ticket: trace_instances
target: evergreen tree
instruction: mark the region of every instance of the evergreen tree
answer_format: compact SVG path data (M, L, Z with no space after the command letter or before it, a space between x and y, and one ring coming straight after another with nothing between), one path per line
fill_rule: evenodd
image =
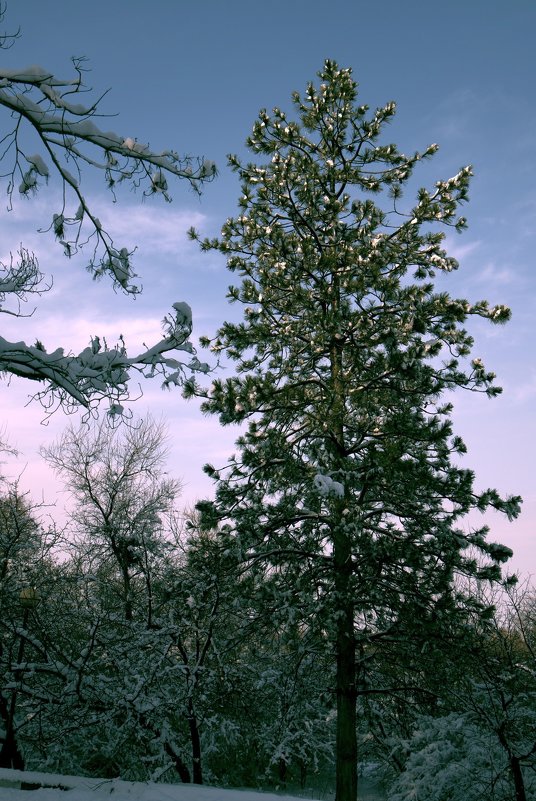
M357 793L356 705L358 674L357 647L396 629L398 613L410 603L438 625L459 602L454 580L458 573L496 578L510 550L486 541L487 528L461 531L456 522L471 509L492 507L515 518L520 498L501 498L495 490L476 493L471 470L460 468L454 458L466 450L461 438L453 434L446 392L461 388L494 396L500 392L480 358L468 359L473 342L463 323L474 315L501 324L510 318L509 308L455 298L434 288L434 276L455 270L459 264L443 248L445 226L460 231L467 226L457 207L467 199L471 168L465 166L454 177L418 191L416 203L403 209L403 191L418 162L435 154L436 144L410 156L379 140L383 128L396 111L392 102L370 114L367 105L356 106L357 88L350 71L326 60L318 86L308 85L305 95L292 95L298 120L290 120L282 110L261 111L246 145L262 159L258 164L229 159L242 184L239 215L225 222L220 239L201 241L204 250L217 249L228 256L228 268L243 280L229 289L229 299L245 305L243 322L225 322L207 347L236 361L236 375L202 390L192 382L186 392L204 394L203 412L218 415L222 424L249 422L238 442L238 452L223 469L205 468L216 481L216 501L199 505L209 521L226 520L233 529L245 561L265 560L275 569L301 575L297 603L306 603L329 633L336 659L337 753L336 801L354 801Z

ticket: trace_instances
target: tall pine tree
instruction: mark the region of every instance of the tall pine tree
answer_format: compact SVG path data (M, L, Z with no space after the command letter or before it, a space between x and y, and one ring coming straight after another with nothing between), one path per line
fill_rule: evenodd
M457 209L467 198L471 169L465 166L453 178L419 190L416 202L403 210L403 190L418 162L435 154L436 145L407 157L392 144L379 144L382 129L396 111L392 102L370 114L367 106L356 106L357 88L350 71L326 60L318 86L308 85L305 95L293 94L296 121L279 109L261 112L246 145L261 158L258 164L229 159L242 184L239 216L225 221L220 239L201 241L202 248L220 250L242 282L229 288L229 299L245 305L243 323L226 322L206 345L236 362L236 374L204 391L203 412L218 415L222 424L248 422L235 454L224 468L206 467L216 482L216 501L200 505L210 519L228 520L246 561L263 561L289 579L290 596L328 632L335 656L337 725L336 801L355 801L357 794L356 706L359 658L381 632L392 631L410 603L428 622L439 621L460 603L454 577L460 574L497 578L510 550L486 541L487 529L461 530L457 521L471 509L493 507L513 517L518 513L520 498L502 499L495 490L475 492L472 472L459 466L457 457L466 447L452 429L446 391L462 388L493 396L501 392L479 358L468 360L473 342L463 323L473 315L501 324L510 318L509 308L455 298L434 288L433 276L458 268L443 248L445 226L461 231L467 224Z

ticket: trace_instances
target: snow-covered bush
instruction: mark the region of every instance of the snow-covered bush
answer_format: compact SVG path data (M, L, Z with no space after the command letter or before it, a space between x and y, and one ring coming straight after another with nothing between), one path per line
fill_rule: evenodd
M389 801L509 801L515 797L509 774L506 756L493 734L474 722L465 714L454 712L442 717L421 716L417 719L414 732L409 739L401 743L406 753L405 769L390 785L387 796Z

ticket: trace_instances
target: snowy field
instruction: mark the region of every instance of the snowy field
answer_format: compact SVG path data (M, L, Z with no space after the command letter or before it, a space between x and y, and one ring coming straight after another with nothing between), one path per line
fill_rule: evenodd
M100 801L111 797L114 801L286 801L305 801L295 797L278 794L256 792L248 790L221 789L213 787L178 784L147 783L102 779L0 769L0 801L28 801L27 791L32 791L31 801ZM362 779L359 795L360 801L383 801L384 797Z

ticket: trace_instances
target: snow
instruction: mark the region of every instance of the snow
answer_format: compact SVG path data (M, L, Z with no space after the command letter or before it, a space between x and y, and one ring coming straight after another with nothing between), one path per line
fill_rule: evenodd
M191 326L192 324L192 310L188 303L184 302L177 302L172 305L177 314L177 322L182 325Z
M20 782L30 785L42 785L37 789L32 789L31 801L102 801L111 797L115 801L304 801L305 796L298 798L293 796L240 789L225 789L203 785L167 784L151 782L131 782L115 779L94 778L5 769L0 769L0 801L28 801L27 790L20 790ZM359 801L384 801L385 796L365 779L359 778Z
M344 486L339 482L335 481L328 476L321 474L317 474L314 478L314 485L320 495L327 496L331 494L341 498L344 497Z
M37 65L32 65L24 69L4 69L0 70L0 77L7 81L30 83L41 82L45 81L52 85L65 85L65 82L60 82L53 78L50 72Z
M30 784L43 784L40 789L33 790L31 798L37 801L45 801L49 799L66 799L65 792L70 794L66 797L72 801L98 801L105 798L113 797L114 801L233 801L237 799L243 801L284 801L292 797L244 790L223 789L207 786L158 784L153 782L130 782L118 780L65 776L58 774L51 774L3 769L0 772L0 783L23 781ZM23 801L28 798L25 790L0 786L0 801Z
M43 177L48 177L49 171L47 166L42 157L38 154L33 154L35 155L25 156L27 162L31 164L37 173Z

